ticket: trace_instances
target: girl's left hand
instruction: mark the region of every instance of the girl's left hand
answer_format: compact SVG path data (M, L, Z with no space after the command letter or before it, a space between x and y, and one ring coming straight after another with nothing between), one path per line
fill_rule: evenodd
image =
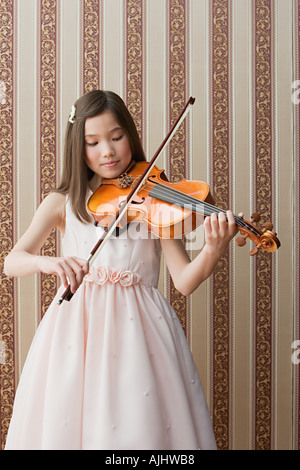
M232 211L227 211L226 214L222 212L218 213L213 213L210 217L206 217L204 223L206 246L207 249L211 250L215 253L219 253L219 256L222 256L231 240L236 234L238 230L236 224ZM243 213L238 215L243 216Z
M205 236L205 242L204 246L198 255L191 261L183 246L182 241L177 239L161 240L164 256L175 286L183 295L189 295L205 280L211 275L219 259L225 252L231 239L236 235L237 230L235 219L231 211L227 211L226 215L223 213L213 213L210 217L206 217L204 222ZM243 216L243 214L238 215Z

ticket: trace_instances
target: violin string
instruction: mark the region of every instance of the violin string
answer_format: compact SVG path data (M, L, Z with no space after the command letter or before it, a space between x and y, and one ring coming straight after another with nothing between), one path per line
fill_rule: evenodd
M148 195L158 198L160 197L162 200L166 200L166 202L173 203L180 206L193 206L195 211L203 214L204 215L210 215L217 210L225 213L225 210L215 208L209 204L192 197L181 192L173 188L167 187L169 186L160 185L160 183L156 183L156 186L151 189ZM202 209L207 209L206 212Z
M200 201L197 199L185 194L181 193L177 190L164 186L159 186L159 182L156 187L149 193L158 196L165 197L168 192L170 196L168 203L174 202L175 204L188 206L186 208L192 207L195 211L205 215L209 216L213 213L222 212L226 215L226 211L220 208L218 208L204 201ZM237 223L246 227L246 225L241 217L237 216L234 216ZM171 198L171 192L175 197Z
M165 201L182 207L185 206L190 209L207 216L209 216L213 213L223 212L226 216L226 212L224 209L218 208L206 202L185 194L174 188L155 182L155 186L149 191L149 195L151 195L157 198ZM235 220L237 225L250 231L256 235L260 236L261 232L250 225L241 217L237 215L234 215ZM151 187L146 184L145 187ZM168 201L166 199L168 193Z
M172 203L172 202L177 205L181 206L185 206L187 209L191 208L197 212L208 216L217 211L215 207L209 207L208 203L199 200L192 197L179 192L180 196L178 197L177 191L172 188L162 186L160 187L158 183L157 186L151 190L149 194L154 196L158 198L159 196L163 199L167 199L167 202ZM225 212L224 210L218 209L219 212Z
M164 185L159 183L155 183L157 184L150 190L149 195L164 200L168 197L168 200L165 202L173 203L180 206L184 206L204 215L210 216L212 213L223 212L226 216L226 210L218 208L210 204L205 201L201 201L191 196L185 194L173 188ZM235 220L237 225L243 228L245 228L251 231L257 235L260 235L260 232L250 225L240 216L234 215Z

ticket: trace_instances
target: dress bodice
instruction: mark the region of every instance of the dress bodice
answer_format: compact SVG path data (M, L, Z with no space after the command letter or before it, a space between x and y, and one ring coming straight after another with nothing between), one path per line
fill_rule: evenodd
M125 229L118 237L111 237L100 252L93 264L92 270L99 267L109 269L113 272L117 272L122 269L129 272L137 274L142 284L150 285L157 288L160 266L161 249L159 239L152 234L148 232L144 224L140 223L131 223L126 231ZM103 229L94 225L91 218L91 223L84 223L78 220L71 208L71 205L67 197L66 206L66 216L65 233L62 239L62 250L64 256L76 256L83 259L87 259L91 251L96 244L103 233Z

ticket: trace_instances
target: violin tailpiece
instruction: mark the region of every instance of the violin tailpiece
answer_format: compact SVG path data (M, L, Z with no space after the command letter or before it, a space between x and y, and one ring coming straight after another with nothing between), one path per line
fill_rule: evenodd
M116 183L119 188L123 188L132 187L133 182L133 178L132 176L127 174L128 173L123 173L118 179L117 183Z

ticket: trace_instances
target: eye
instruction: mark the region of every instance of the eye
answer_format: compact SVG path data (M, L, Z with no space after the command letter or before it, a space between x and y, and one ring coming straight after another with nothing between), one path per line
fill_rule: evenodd
M116 141L120 141L122 139L123 135L121 135L121 136L113 138L112 140L116 142Z
M97 142L90 143L86 142L87 147L88 146L91 146L92 147L97 145L99 143Z

